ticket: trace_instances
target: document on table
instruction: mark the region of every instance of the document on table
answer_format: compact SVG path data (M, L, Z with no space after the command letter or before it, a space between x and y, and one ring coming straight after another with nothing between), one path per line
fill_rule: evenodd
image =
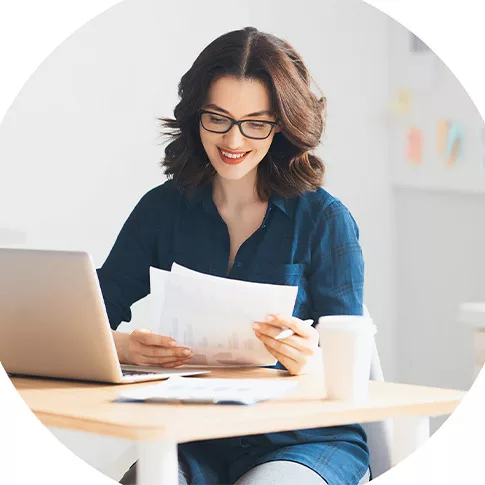
M266 349L262 343L254 334L252 327L253 321L264 321L268 313L278 313L292 315L297 293L298 287L247 282L208 275L190 270L174 263L170 272L150 267L151 298L155 301L156 317L159 321L158 334L171 336L180 345L193 349L193 358L186 363L193 365L226 366L251 366L274 365L277 361Z
M195 404L199 403L218 404L240 404L249 405L262 401L276 398L296 388L299 384L298 380L254 379L235 379L189 378L174 376L163 382L134 388L121 392L116 402L133 401L178 402Z

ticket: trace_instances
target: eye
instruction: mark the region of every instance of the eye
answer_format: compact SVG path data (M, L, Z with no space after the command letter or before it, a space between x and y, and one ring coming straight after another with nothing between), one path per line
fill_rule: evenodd
M252 122L249 123L250 128L260 130L260 129L264 129L266 125L266 123L252 121Z
M212 123L221 124L226 122L228 121L224 118L213 115L210 116L210 120Z

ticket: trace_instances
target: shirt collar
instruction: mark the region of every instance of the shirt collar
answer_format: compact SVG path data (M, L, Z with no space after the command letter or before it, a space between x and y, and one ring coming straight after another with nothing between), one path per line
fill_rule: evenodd
M197 187L191 197L185 197L189 206L195 207L202 203L204 209L211 213L216 209L212 197L212 187L210 183L201 187ZM291 219L293 217L296 203L294 199L287 199L280 195L272 195L269 200L269 204L275 206Z
M285 214L289 217L292 218L294 214L295 206L295 199L287 199L280 195L274 195L269 198L269 203L275 206L279 209Z
M188 205L192 207L196 207L198 205L211 194L211 184L207 184L207 185L195 188L190 194L185 196L185 199Z
M209 182L209 184L196 188L190 196L186 196L187 205L194 208L201 204L205 211L214 215L218 215L217 209L213 201L212 196L212 186Z

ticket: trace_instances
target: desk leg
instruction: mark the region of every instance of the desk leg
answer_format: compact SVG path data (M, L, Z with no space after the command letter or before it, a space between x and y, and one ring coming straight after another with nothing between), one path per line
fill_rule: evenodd
M139 458L137 466L137 485L178 485L178 466L177 443L170 441L156 441L139 441L137 445Z
M394 421L394 426L393 461L394 466L416 450L427 441L430 435L430 424L429 417L425 416L410 416L408 417L396 418Z

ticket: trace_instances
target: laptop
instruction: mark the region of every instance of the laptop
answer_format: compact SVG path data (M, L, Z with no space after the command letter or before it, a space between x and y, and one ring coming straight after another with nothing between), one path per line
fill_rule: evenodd
M211 371L185 367L172 369L129 365L120 365L93 261L87 252L0 248L0 361L8 374L34 376L121 384L164 379L174 376L186 376L207 373Z

